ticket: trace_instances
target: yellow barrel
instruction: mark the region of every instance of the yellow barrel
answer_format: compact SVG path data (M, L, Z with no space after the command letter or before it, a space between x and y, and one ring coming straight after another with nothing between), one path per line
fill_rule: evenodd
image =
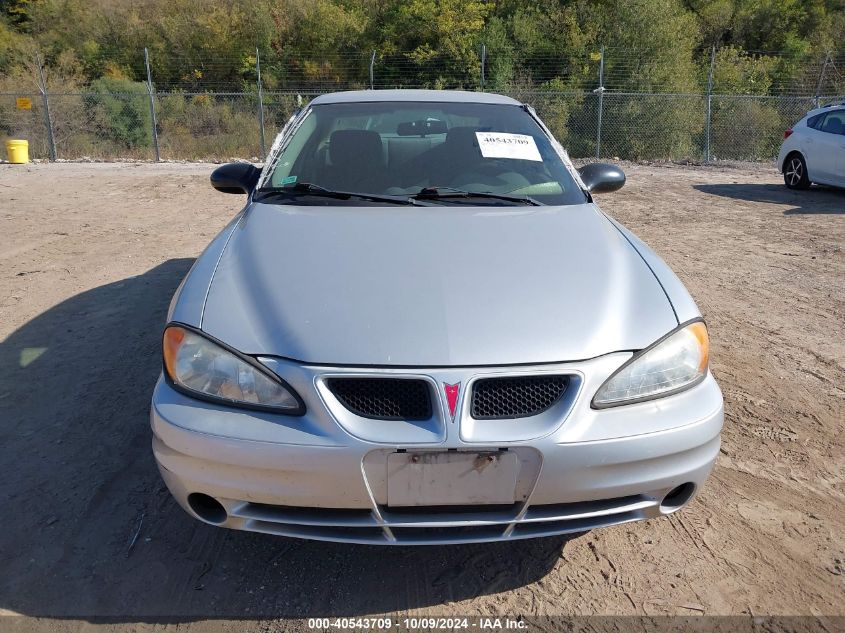
M6 140L6 146L9 162L15 164L24 164L29 162L28 147L28 140Z

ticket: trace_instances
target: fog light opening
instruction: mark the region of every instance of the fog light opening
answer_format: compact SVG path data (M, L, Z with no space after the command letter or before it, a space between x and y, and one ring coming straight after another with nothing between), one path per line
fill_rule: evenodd
M215 499L208 495L200 493L191 493L188 497L188 503L192 511L203 520L216 524L222 524L227 518L227 514L225 508Z
M691 482L687 482L673 489L664 497L660 507L661 512L666 513L670 513L679 509L687 503L692 497L696 488L695 484Z

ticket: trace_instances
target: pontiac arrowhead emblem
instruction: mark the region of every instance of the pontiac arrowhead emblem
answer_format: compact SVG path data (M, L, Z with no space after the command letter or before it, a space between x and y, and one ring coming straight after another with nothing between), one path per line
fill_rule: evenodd
M461 383L453 384L452 385L444 383L444 389L451 417L454 422Z

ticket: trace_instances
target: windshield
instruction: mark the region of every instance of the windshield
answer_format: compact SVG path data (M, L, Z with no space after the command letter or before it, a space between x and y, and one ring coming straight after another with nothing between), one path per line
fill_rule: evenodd
M317 189L385 196L416 196L422 192L427 202L437 204L510 205L520 198L547 205L582 204L586 199L549 139L531 115L518 105L463 103L371 102L314 105L301 121L265 180L262 189L277 188L303 191L306 183L312 193ZM491 196L456 196L455 192L501 194L502 198ZM340 198L331 204L345 204Z

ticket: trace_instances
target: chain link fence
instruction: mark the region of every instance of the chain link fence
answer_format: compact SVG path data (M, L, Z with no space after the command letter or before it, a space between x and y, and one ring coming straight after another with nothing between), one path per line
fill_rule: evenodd
M34 93L16 93L14 94L0 94L0 140L5 141L6 138L18 138L28 140L29 144L30 155L40 158L49 157L46 133L48 127L45 123L43 105L40 94Z
M712 97L711 158L756 161L770 160L776 157L783 140L784 131L789 128L817 105L845 101L842 97L821 98L782 96L777 97L717 95Z
M417 61L400 54L380 56L375 52L321 60L281 60L267 84L263 83L257 54L255 79L242 80L240 90L213 89L221 82L208 79L212 66L185 76L183 89L171 80L157 86L150 70L146 70L147 81L98 80L74 92L50 89L41 81L38 91L0 92L0 142L13 138L28 139L32 158L84 159L197 160L262 159L277 133L296 110L318 95L342 89L402 87L488 89L532 105L573 157L636 160L733 160L770 161L776 156L785 131L813 107L845 100L845 81L838 69L845 61L828 54L823 63L806 67L797 79L782 80L770 90L792 90L798 94L755 95L719 93L713 81L715 51L708 76L696 78L694 93L678 94L659 84L656 90L625 90L629 85L656 85L642 61L617 51L609 55L603 50L583 59L515 59L483 53L478 60L450 60L440 55ZM823 87L831 91L827 95L817 94Z
M785 131L817 103L813 97L712 95L708 143L707 95L612 93L517 91L510 95L535 107L541 117L573 157L636 160L716 160L771 161L777 154ZM261 160L276 134L299 106L321 93L298 94L264 91L260 104L257 93L155 93L156 132L161 160L226 160L237 158ZM56 157L69 160L157 159L148 94L50 93L48 97ZM0 141L17 137L28 140L31 158L49 159L49 139L41 94L0 94ZM20 97L31 99L31 109L20 109L15 106ZM821 103L845 101L845 97L824 97Z

